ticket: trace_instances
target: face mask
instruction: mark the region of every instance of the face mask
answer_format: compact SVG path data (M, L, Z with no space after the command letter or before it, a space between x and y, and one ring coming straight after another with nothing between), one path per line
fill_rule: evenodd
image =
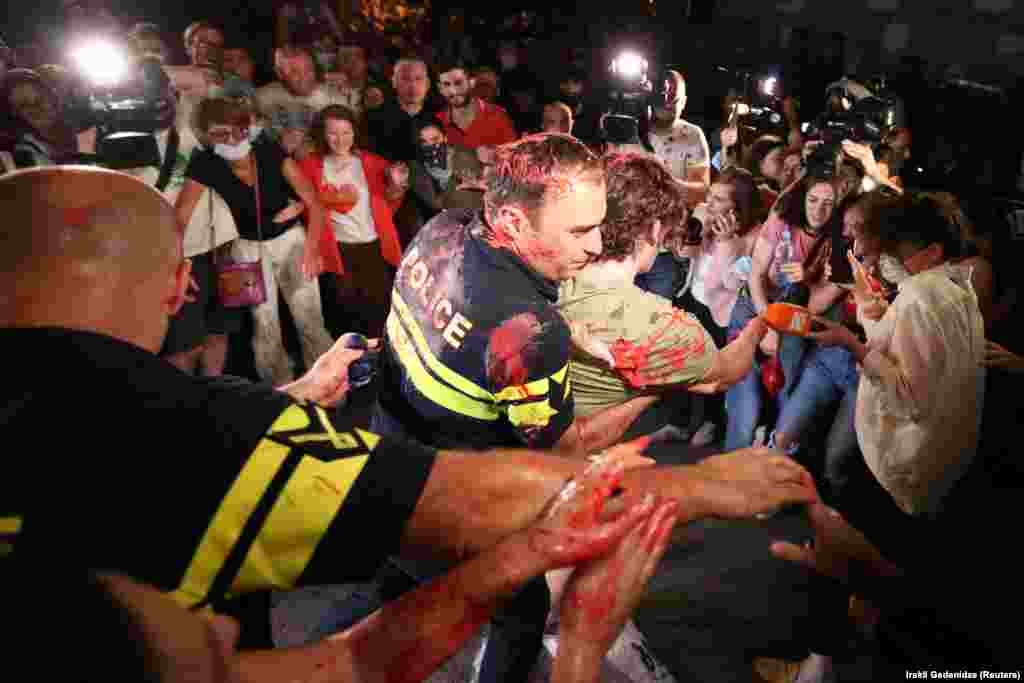
M250 141L246 140L237 145L219 144L215 145L214 149L214 153L228 161L238 161L246 157L251 151Z
M249 138L250 142L253 142L263 133L264 127L260 125L251 125L249 131Z
M448 155L447 143L439 143L432 145L421 145L419 149L420 153L420 158L425 166L443 169L447 169Z
M882 254L879 259L879 265L880 273L883 279L892 284L897 285L911 276L900 260L888 254Z

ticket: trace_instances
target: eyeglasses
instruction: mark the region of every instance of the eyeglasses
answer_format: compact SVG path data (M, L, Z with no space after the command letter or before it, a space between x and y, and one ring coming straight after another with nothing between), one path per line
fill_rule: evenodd
M249 138L249 126L239 126L228 129L224 129L212 130L207 133L207 137L213 142L217 144L221 144L226 143L232 140L240 141Z

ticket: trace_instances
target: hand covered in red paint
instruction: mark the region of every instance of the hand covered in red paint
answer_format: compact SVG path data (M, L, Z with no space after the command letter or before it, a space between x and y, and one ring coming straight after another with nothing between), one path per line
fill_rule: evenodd
M567 584L560 608L560 657L565 647L567 657L572 649L603 655L616 639L639 600L645 586L667 548L670 537L678 517L679 500L663 501L644 522L634 527L619 544L615 552L578 567Z
M543 566L540 572L566 567L604 556L616 548L624 536L647 519L655 509L656 497L650 494L639 503L625 509L615 501L625 467L621 459L597 456L581 475L570 480L548 504L537 522L526 531L529 547Z
M700 476L698 494L704 513L712 517L733 518L748 518L758 514L774 512L786 505L817 502L818 495L811 475L798 463L778 451L765 448L749 448L707 458L695 466Z

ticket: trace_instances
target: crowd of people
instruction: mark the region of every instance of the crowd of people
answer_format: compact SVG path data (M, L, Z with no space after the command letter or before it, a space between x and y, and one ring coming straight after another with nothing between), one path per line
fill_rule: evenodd
M557 624L559 648L547 675L554 681L596 681L668 547L686 538L673 530L705 518L748 519L799 507L811 535L803 545L780 541L763 550L826 578L834 592L871 607L839 617L868 634L856 647L873 658L876 679L922 670L1021 672L1011 632L988 612L1020 603L1010 558L999 558L1022 470L1010 448L1015 374L1024 370L1012 331L1015 297L994 265L989 227L972 222L953 194L906 188L900 172L913 140L906 124L890 129L880 147L844 140L825 165L790 98L779 131L746 131L727 104L721 127L709 135L685 118L687 79L672 69L636 135L616 136L581 61L574 55L542 78L519 41L505 37L480 50L431 48L395 55L344 31L327 2L285 2L274 25L273 81L257 85L254 47L216 21L198 18L172 47L153 23L124 27L102 2L68 3L69 37L77 25L127 48L126 92L144 91L153 110L142 136L149 156L126 159L110 121L81 116L89 85L76 64L27 63L19 51L0 50L0 206L3 210L0 329L11 364L2 423L22 444L42 439L48 455L17 458L3 485L0 555L10 619L23 623L6 651L22 659L57 611L75 634L74 657L48 664L55 676L171 681L276 680L424 680L483 631L469 681L534 681L546 625ZM305 645L273 647L270 593L317 585L354 586ZM795 681L840 681L843 651L808 644ZM368 417L353 407L351 369L373 359ZM698 454L690 464L657 463L665 451ZM811 319L804 327L778 323L779 309Z

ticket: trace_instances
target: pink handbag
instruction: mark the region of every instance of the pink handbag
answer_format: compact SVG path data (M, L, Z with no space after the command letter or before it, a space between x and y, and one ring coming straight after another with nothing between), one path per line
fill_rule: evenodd
M267 294L263 271L262 229L261 231L262 211L259 184L258 165L254 159L255 178L254 187L256 195L257 221L259 256L256 261L243 261L229 258L217 262L215 250L215 268L217 275L218 296L222 305L228 308L257 306L266 302ZM213 202L211 189L210 200L211 234L213 230Z

